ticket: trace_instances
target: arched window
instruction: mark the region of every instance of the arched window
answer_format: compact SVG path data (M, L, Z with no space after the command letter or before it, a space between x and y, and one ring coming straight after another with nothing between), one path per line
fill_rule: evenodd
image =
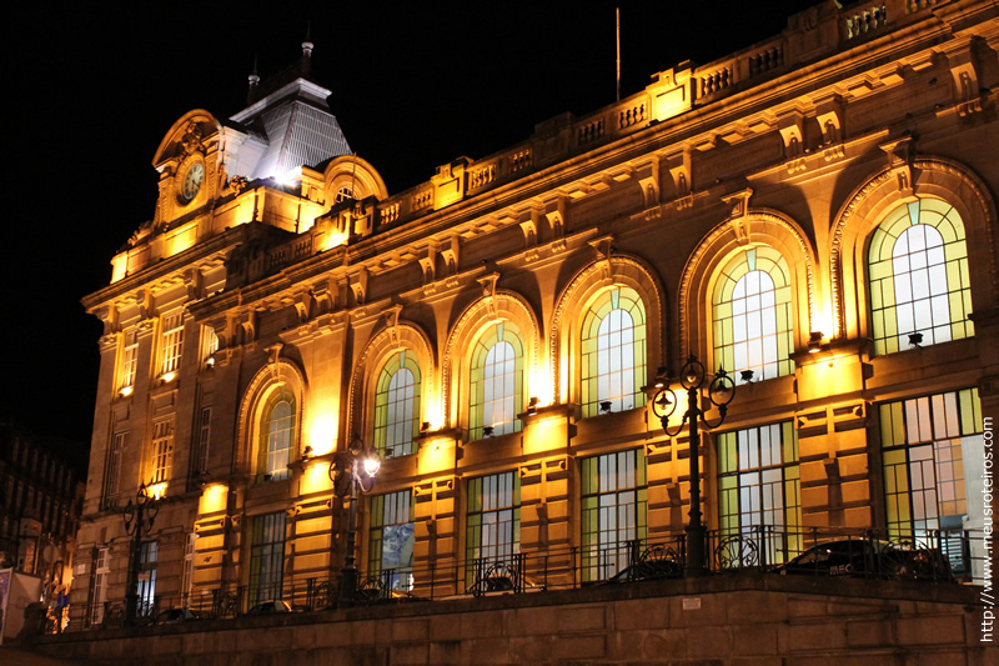
M954 207L938 199L922 198L895 208L877 228L871 238L868 260L870 286L871 330L877 353L882 354L907 349L914 342L925 345L970 337L975 333L967 314L972 310L964 224ZM910 339L911 334L919 334L922 338Z
M295 398L283 384L268 399L264 405L260 430L261 441L258 459L258 472L264 480L279 480L287 478L289 474L288 466L295 441L296 421Z
M470 377L471 381L469 423L471 439L478 439L485 435L484 428L492 428L491 433L497 435L513 432L520 429L520 423L516 416L523 408L524 368L524 353L523 344L515 327L508 323L500 322L481 335L474 347L471 359Z
M583 320L581 346L582 381L581 400L584 417L598 414L602 402L609 402L612 411L629 410L643 405L645 396L641 389L645 382L646 354L646 319L644 306L636 291L625 287L616 287L599 298L586 313Z
M715 368L723 368L733 373L749 370L754 370L754 379L768 379L789 374L794 370L790 358L793 346L790 275L786 262L778 251L767 246L758 246L739 253L724 266L715 285L712 307Z
M419 367L411 355L404 350L392 356L382 369L376 385L374 420L374 438L376 450L387 457L408 455L413 452L412 442L419 430L419 405L421 376Z

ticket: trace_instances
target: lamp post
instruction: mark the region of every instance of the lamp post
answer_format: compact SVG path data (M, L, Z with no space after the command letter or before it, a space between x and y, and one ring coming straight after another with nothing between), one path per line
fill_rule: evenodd
M381 462L379 454L372 448L367 447L356 433L346 450L336 452L328 471L336 495L340 498L350 497L346 556L341 572L341 581L339 591L340 604L347 605L353 601L357 588L357 572L355 560L357 508L358 488L365 494L372 490Z
M682 430L685 423L689 424L690 446L690 503L689 522L686 528L686 560L685 575L690 576L701 576L707 571L705 547L706 530L702 521L701 504L699 451L700 445L700 428L711 429L719 427L725 420L728 405L735 397L735 382L721 367L710 381L703 365L692 353L688 358L680 373L680 383L687 393L687 408L678 427L673 431L668 425L669 418L676 409L678 400L675 393L668 385L663 372L655 384L659 389L653 401L653 413L659 417L664 432L670 437L676 437ZM706 414L701 408L701 390L706 384L708 388L708 397L711 403L718 408L720 416L717 422L711 424L704 418Z
M133 626L137 623L139 600L138 586L139 568L143 535L149 535L159 509L159 501L149 494L146 483L142 483L137 492L134 501L130 498L123 512L125 531L132 537L129 559L128 575L126 587L126 596L125 621L128 626Z

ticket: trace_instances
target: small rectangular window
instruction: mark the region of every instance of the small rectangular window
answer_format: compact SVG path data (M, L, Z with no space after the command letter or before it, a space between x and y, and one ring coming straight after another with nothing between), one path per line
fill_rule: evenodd
M252 520L249 590L249 602L251 606L263 601L282 599L285 532L285 512L280 511L255 517Z
M110 571L109 547L97 548L92 571L92 600L89 618L90 625L99 625L103 622L105 606L107 599L107 588Z
M179 368L183 345L183 325L184 313L182 309L178 309L164 316L162 320L161 347L161 374L176 372Z
M119 371L120 377L118 388L120 390L134 386L136 375L138 352L138 340L136 331L131 331L125 334Z
M174 425L172 419L156 422L154 426L152 447L153 459L153 483L160 483L168 481L172 462Z

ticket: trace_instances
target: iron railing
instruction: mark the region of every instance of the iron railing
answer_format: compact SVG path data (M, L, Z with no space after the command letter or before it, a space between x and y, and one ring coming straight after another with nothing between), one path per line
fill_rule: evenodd
M267 593L286 602L293 612L316 612L344 605L371 605L416 602L572 589L591 586L683 577L685 568L686 534L672 531L649 538L511 553L503 557L431 562L402 570L384 570L364 578L353 595L340 595L338 574L289 581ZM964 530L926 530L893 533L822 528L786 529L770 526L755 526L735 531L712 531L707 534L708 569L711 575L751 571L763 574L842 576L880 580L914 580L939 584L981 583L984 564L983 535ZM177 597L157 596L152 604L144 603L139 613L143 623L156 623L158 613L183 606L199 618L228 619L250 614L253 603L264 600L259 590L254 594L245 586L230 586ZM105 601L101 623L87 627L70 625L69 629L124 627L124 603ZM84 617L95 617L90 607Z

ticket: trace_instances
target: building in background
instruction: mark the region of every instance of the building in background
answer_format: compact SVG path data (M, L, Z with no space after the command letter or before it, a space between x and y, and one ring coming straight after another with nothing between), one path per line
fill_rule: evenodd
M95 425L72 606L78 626L103 624L106 605L123 599L131 544L120 511L142 485L159 500L159 514L140 547L140 592L143 602L216 608L223 595L242 607L275 597L306 604L327 580L334 585L347 555L348 503L335 493L329 467L356 437L384 458L372 492L359 500L358 566L374 588L441 597L473 592L487 570L509 565L555 589L605 580L630 565L636 549L677 545L689 512L689 438L664 434L651 406L657 378L676 376L690 354L737 377L737 394L724 423L700 445L703 509L713 544L751 544L758 564L783 562L820 536L868 534L943 548L960 575L972 579L987 518L981 500L985 426L999 411L999 258L995 192L999 191L995 87L999 81L999 20L990 4L957 0L937 3L893 2L848 10L826 3L794 15L782 34L702 67L687 63L655 74L645 90L581 118L565 114L540 123L526 141L481 159L455 158L424 184L389 194L374 165L353 155L326 102L329 91L308 78L309 43L298 71L272 82L251 81L250 106L228 119L194 109L169 128L152 160L161 177L154 215L113 259L113 282L83 301L104 324Z
M68 595L72 580L72 566L76 550L76 535L83 506L85 484L79 479L86 455L82 446L42 435L12 421L0 422L0 569L8 569L38 578L44 602L52 609L61 608L60 600Z

